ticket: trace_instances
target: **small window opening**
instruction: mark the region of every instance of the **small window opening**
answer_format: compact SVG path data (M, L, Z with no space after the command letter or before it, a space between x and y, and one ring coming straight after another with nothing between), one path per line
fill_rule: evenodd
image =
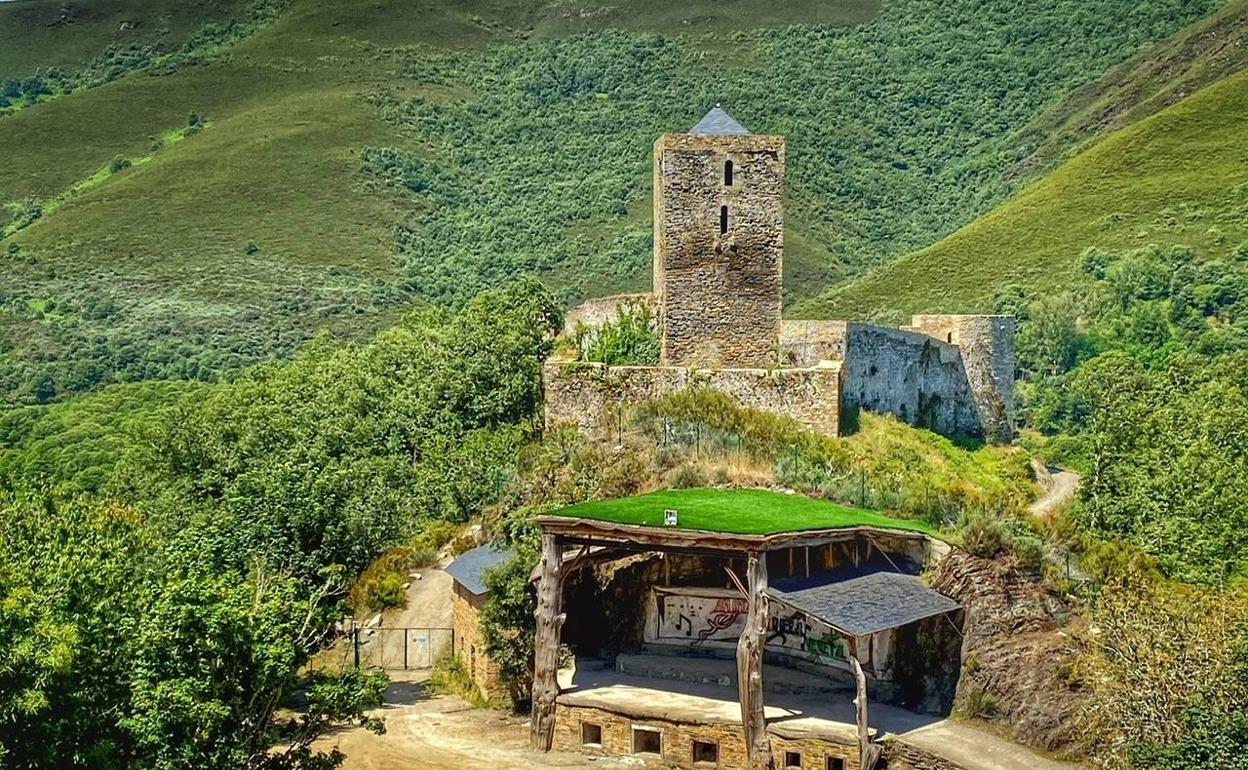
M654 754L658 755L662 753L662 738L660 730L649 728L634 727L632 732L633 754Z
M718 744L714 742L694 740L692 748L692 759L695 764L700 763L717 764L719 755Z
M732 160L726 160L724 166L724 186L733 186L733 175L734 169Z
M826 756L826 766L825 770L846 770L846 762L845 758L837 756Z
M728 207L726 206L721 206L720 215L720 234L726 234L728 230L729 217L728 212Z
M953 344L953 336L954 336L952 332L947 333L947 343Z
M793 768L802 768L802 754L799 752L786 751L784 754L784 765L786 769Z
M601 748L602 742L602 728L600 724L585 722L581 722L581 745Z

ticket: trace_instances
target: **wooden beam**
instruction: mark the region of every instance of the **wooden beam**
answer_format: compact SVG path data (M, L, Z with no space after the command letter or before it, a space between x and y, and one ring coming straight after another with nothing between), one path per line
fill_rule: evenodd
M753 770L771 770L773 760L766 728L765 708L762 676L763 652L768 626L767 569L766 560L756 551L750 551L747 560L747 612L745 626L738 641L737 662L739 697L747 751L747 766Z
M561 629L566 617L562 611L562 570L563 564L560 541L554 534L543 534L542 555L539 564L540 573L537 594L534 672L532 690L531 745L534 749L545 752L552 748L556 700L559 693L558 678L559 649Z
M672 550L685 549L704 553L713 552L771 551L786 548L853 540L866 535L925 541L930 537L919 532L862 525L838 528L777 533L768 535L751 535L637 525L543 514L535 519L544 532L562 536L566 542L604 546L652 547L645 550Z
M865 676L857 657L851 656L850 661L856 683L856 696L855 700L857 728L860 754L860 770L874 770L879 761L882 752L882 748L870 740L868 721L868 699Z

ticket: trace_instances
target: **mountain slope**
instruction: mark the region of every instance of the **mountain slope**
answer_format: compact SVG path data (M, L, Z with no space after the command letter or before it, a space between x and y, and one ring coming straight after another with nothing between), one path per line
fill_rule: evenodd
M1012 282L1030 290L1055 290L1080 281L1078 258L1086 248L1121 249L1151 244L1183 244L1209 256L1228 255L1248 239L1248 104L1248 70L1206 88L1147 119L1109 135L1030 186L1008 202L945 239L795 308L794 316L869 318L897 321L919 312L981 312L989 309L993 290Z
M648 280L650 143L658 132L690 126L711 103L724 100L750 128L788 134L791 162L785 283L794 298L947 234L1010 192L1004 173L1034 150L1019 130L1085 78L1200 17L1213 2L1065 0L1043 8L969 0L895 0L883 9L865 0L777 5L754 0L672 6L648 0L610 6L489 0L428 3L296 0L233 47L157 72L147 70L0 116L0 145L10 151L0 170L0 225L11 232L0 244L0 392L9 402L38 402L116 382L165 377L219 379L257 361L285 356L321 327L362 334L417 302L452 303L522 272L542 273L569 299L641 286ZM192 112L208 122L196 132L183 131Z

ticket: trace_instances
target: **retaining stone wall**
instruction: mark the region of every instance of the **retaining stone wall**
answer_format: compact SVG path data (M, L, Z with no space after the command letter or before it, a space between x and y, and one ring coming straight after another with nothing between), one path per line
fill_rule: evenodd
M647 757L650 762L685 768L714 767L729 770L747 767L747 758L742 725L720 723L704 724L636 719L607 710L559 703L556 708L554 746L555 750L615 756L632 754L632 726L658 729L662 734L662 757ZM846 759L845 770L859 770L859 754L857 745L816 738L791 739L772 735L771 742L776 768L784 768L785 751L794 751L802 754L804 768L825 768L827 755ZM692 758L694 740L718 743L720 760L717 765L694 765ZM599 747L585 747L581 741L581 722L601 725L603 741Z

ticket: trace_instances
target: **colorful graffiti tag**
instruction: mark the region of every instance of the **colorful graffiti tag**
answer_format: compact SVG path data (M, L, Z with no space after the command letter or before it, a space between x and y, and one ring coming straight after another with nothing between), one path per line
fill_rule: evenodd
M714 589L704 589L706 593L657 590L653 609L657 615L650 627L655 628L655 641L687 644L695 647L710 642L736 642L744 627L744 617L748 607L746 599L736 595L726 595ZM770 622L766 648L820 662L829 659L843 661L847 659L847 641L832 628L812 617L797 611L773 612Z

